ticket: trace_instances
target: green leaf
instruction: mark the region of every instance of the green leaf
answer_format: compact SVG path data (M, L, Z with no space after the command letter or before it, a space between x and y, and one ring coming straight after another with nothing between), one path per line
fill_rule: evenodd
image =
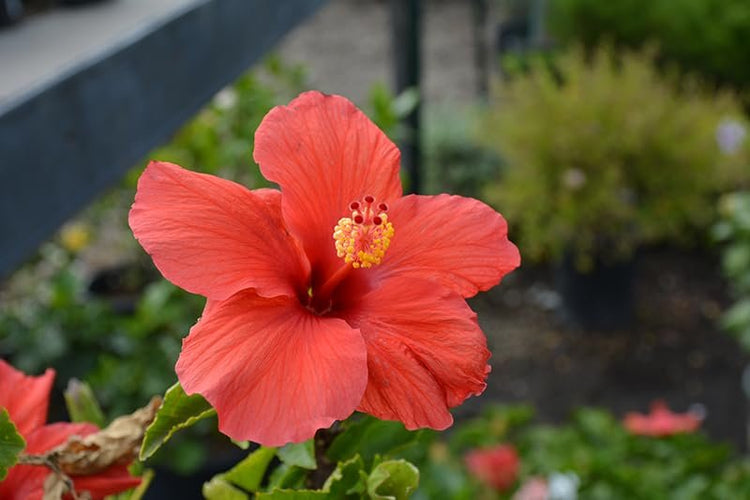
M278 489L267 493L259 493L256 495L256 499L261 500L309 500L326 499L331 498L327 492L319 490L284 490Z
M369 477L367 483L367 491L370 497L375 500L401 500L408 499L411 494L415 491L419 483L419 470L412 464L404 460L392 460L380 463L372 472Z
M356 455L360 455L367 464L377 454L384 455L413 441L416 437L416 433L408 431L399 422L384 421L368 416L355 420L348 420L344 429L333 441L327 451L328 458L333 462L338 462L346 460Z
M303 487L308 471L296 466L292 466L282 463L277 467L275 468L270 475L267 489L272 489L276 488L281 489L297 489Z
M94 424L101 428L105 427L105 417L89 385L74 378L69 381L64 395L66 406L72 422L89 422Z
M22 452L26 445L25 441L19 433L13 422L11 421L7 409L0 409L0 482L5 478L9 469L17 463L18 455Z
M248 441L237 441L231 438L231 442L238 447L243 450L247 450L250 446L250 442Z
M329 476L324 485L323 490L329 493L332 498L344 498L349 495L356 495L358 498L366 489L366 473L363 481L362 477L365 466L364 462L360 456L356 456L344 462L339 462L333 473Z
M140 452L140 460L145 460L154 454L177 431L190 426L202 419L215 415L215 411L203 397L197 394L188 396L177 382L166 391L164 400L153 421L146 430Z
M269 464L276 454L276 448L270 447L260 447L240 462L227 472L220 475L225 480L247 491L253 492L258 490L267 468Z
M301 443L290 443L279 449L277 453L280 460L286 464L300 467L305 469L314 470L318 467L315 456L314 443L314 439L309 440Z
M203 484L202 491L204 497L209 500L247 500L249 496L223 479L221 475L217 475L208 482Z
M154 477L154 471L150 469L146 469L141 477L141 484L138 486L131 492L128 500L142 500L142 499L151 483Z

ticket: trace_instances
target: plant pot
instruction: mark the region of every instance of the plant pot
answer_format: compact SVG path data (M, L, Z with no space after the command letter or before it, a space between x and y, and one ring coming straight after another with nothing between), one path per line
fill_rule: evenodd
M592 269L588 272L582 272L576 267L572 256L567 254L557 267L555 275L556 287L562 299L561 313L564 321L577 328L592 331L614 331L626 329L632 325L634 320L634 295L633 290L635 266L635 259L611 263L597 259Z

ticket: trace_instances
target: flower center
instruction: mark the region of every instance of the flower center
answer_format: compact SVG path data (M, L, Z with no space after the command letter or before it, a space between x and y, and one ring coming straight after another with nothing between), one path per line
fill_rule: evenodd
M393 224L389 222L387 214L388 206L384 203L376 203L374 196L368 195L361 201L353 201L349 206L351 217L345 217L340 219L335 227L333 236L338 257L343 258L347 264L351 264L353 268L367 268L380 264L391 242L394 232Z

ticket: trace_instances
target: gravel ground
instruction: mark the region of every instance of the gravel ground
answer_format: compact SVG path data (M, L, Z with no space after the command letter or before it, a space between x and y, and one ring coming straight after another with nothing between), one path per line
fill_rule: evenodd
M369 90L375 82L393 83L392 43L389 5L387 1L364 0L331 0L310 19L287 36L279 47L279 53L287 61L304 63L309 69L312 87L328 93L342 94L361 105L365 102ZM469 102L475 96L476 74L473 60L471 5L469 1L427 0L423 2L423 100L425 104L451 102Z

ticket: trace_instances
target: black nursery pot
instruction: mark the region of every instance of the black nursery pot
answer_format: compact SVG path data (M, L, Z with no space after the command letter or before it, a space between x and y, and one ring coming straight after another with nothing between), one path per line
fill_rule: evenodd
M625 261L609 263L597 260L591 270L585 273L578 270L571 255L566 255L558 265L555 274L556 288L562 299L561 313L564 321L577 328L592 331L615 331L625 329L633 325L634 318L634 288L635 258Z

